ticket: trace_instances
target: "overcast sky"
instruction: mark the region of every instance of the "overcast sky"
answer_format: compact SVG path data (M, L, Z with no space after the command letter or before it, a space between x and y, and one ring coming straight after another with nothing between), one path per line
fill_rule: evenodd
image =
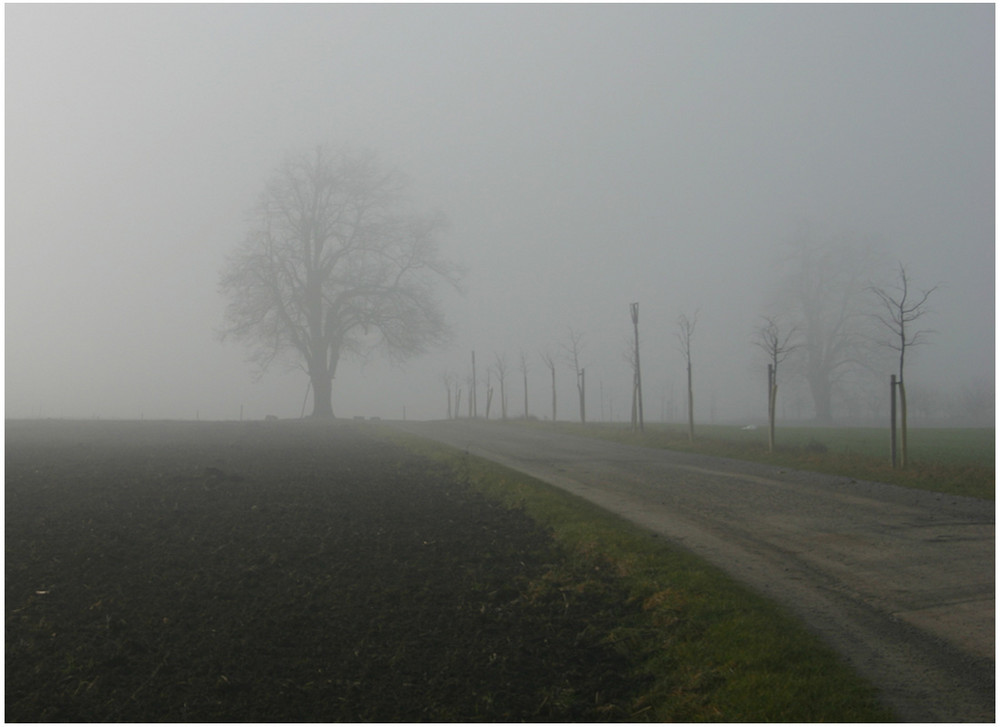
M994 6L984 5L746 6L6 5L5 407L7 417L227 418L300 415L308 381L302 373L278 368L256 382L244 349L216 340L225 303L216 287L225 255L247 234L247 213L271 172L287 153L325 143L369 147L411 177L416 204L445 212L452 223L442 249L468 269L465 295L441 292L457 332L452 347L399 367L342 361L333 393L336 414L433 419L445 415L444 371L466 376L473 348L482 366L500 351L514 364L521 349L529 354L532 414L549 412L548 374L537 354L558 351L570 325L584 334L589 414L627 418L632 375L622 355L631 328L628 303L639 301L647 418L681 403L684 369L673 338L678 313L700 311L695 343L699 417L765 417L763 357L750 341L777 280L773 268L782 248L802 229L878 244L872 282L890 282L894 264L903 261L918 288L941 284L926 324L938 333L907 365L910 383L944 389L971 380L994 380L995 303ZM572 373L560 368L560 418L576 415ZM508 393L513 413L523 409L519 375Z

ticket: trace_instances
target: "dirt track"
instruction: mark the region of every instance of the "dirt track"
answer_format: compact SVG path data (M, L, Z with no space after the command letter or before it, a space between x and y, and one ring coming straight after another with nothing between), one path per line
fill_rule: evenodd
M395 423L406 431L434 439L520 470L591 500L695 552L791 610L882 690L884 701L907 722L995 721L995 503L729 460L628 446L493 423L460 422Z

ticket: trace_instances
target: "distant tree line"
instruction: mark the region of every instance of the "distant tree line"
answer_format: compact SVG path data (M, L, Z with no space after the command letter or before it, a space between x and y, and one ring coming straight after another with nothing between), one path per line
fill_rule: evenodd
M904 375L905 360L914 347L927 342L930 330L914 326L930 311L928 304L937 286L916 293L906 268L899 263L896 280L888 285L873 285L868 278L873 268L870 249L834 241L818 242L804 237L791 247L783 263L785 272L772 296L771 311L761 315L762 323L752 332L751 343L762 351L767 372L766 401L769 447L775 447L775 425L779 409L779 368L785 381L804 381L811 401L814 422L827 425L834 421L834 402L849 399L852 390L869 400L883 401L868 391L874 379L888 387L887 371L894 370L901 409L901 465L906 465L906 433L909 403ZM538 355L549 375L551 390L551 421L557 420L557 370L562 363L573 375L577 389L580 422L587 423L584 332L570 326L557 351L543 351ZM686 382L686 417L689 438L695 438L695 333L699 314L689 316L683 312L677 317L675 335L683 362ZM631 304L635 334L626 342L624 358L634 373L633 426L641 409L637 304ZM506 393L507 369L505 354L496 351L492 369L501 385L501 419L507 419ZM528 357L522 350L520 360L524 401L521 416L529 418L528 379ZM447 374L448 401L459 397L455 374ZM895 352L897 364L891 364L884 351ZM449 403L448 416L459 416Z
M451 333L435 294L438 285L459 287L461 271L438 253L438 240L446 224L442 214L416 211L408 207L405 179L370 152L320 147L289 156L265 182L245 239L229 256L220 276L220 290L228 300L221 337L245 343L261 374L278 360L305 372L313 400L313 417L333 417L333 382L340 360L348 355L364 358L377 352L399 362L446 343ZM780 267L784 271L749 341L763 352L767 371L766 404L770 446L774 447L774 428L786 382L804 382L815 422L827 425L834 420L835 402L880 402L891 370L900 406L900 464L907 463L907 426L911 410L928 416L931 397L926 391L906 384L905 367L916 347L928 342L931 331L921 325L938 286L918 290L902 262L889 282L870 281L874 267L870 246L800 236L788 249ZM569 326L551 348L533 355L521 349L516 367L524 393L520 416L530 418L529 380L536 354L551 387L550 406L535 405L553 421L558 419L557 371L569 369L576 389L579 421L587 423L587 343L583 330ZM451 371L440 376L446 394L443 414L450 418L461 416L464 395L467 416L479 416L478 382L485 381L485 418L493 415L495 394L501 420L512 416L509 397L515 371L504 352L496 351L478 374L474 351L466 377ZM685 372L688 436L695 438L696 338L697 315L680 313L674 331ZM643 419L638 302L630 304L632 329L624 352L633 377L632 424L641 428ZM986 409L993 394L988 380L961 394L970 413ZM661 337L663 330L644 331L643 341Z

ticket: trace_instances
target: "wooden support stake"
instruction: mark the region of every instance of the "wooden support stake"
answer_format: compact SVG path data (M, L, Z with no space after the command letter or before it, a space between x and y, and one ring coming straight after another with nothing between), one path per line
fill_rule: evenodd
M897 387L896 374L890 376L890 385L891 389L890 402L891 413L890 418L890 437L891 465L894 470L897 466L897 427L896 412L897 408L896 401L896 391Z

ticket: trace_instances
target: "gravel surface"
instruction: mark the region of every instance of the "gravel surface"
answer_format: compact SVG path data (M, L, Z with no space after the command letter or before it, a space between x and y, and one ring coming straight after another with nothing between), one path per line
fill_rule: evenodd
M995 510L993 502L739 461L637 447L495 423L448 421L394 424L400 428L501 463L578 494L694 552L788 608L882 690L883 700L906 722L995 721Z

